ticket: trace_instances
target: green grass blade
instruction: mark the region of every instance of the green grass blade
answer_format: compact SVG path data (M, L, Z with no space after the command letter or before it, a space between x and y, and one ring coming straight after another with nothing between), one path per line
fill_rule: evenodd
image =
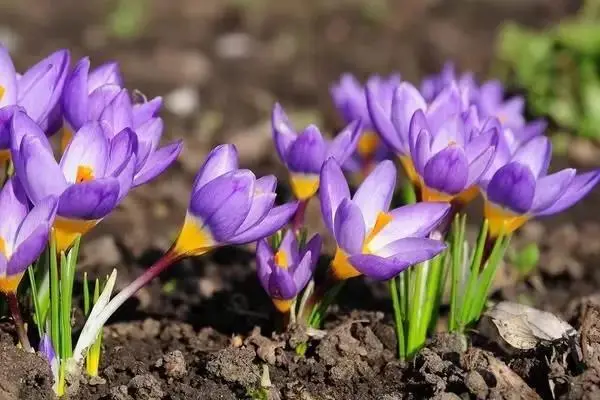
M50 243L50 250L49 254L50 262L50 279L49 286L50 296L51 324L50 329L52 342L55 350L60 356L62 354L60 332L60 284L58 276L58 271L57 252L55 234L52 232Z
M42 324L43 324L40 313L40 309L39 300L37 294L38 290L37 288L37 284L34 271L31 265L28 269L28 275L30 283L31 289L32 298L34 309L33 315L35 324L37 328L40 339L43 335L43 329Z

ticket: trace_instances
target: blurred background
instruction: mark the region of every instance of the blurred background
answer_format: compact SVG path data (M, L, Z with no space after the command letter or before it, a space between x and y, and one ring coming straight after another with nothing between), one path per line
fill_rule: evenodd
M95 235L115 234L134 256L151 246L166 247L181 222L186 209L191 179L211 147L224 141L238 144L243 164L260 173L275 169L280 177L286 177L274 154L268 116L275 100L283 104L296 124L315 123L330 133L339 127L329 96L329 85L346 71L364 78L369 74L399 71L403 78L417 84L424 75L438 72L445 61L455 61L459 71L473 70L480 79L499 75L516 91L530 93L532 113L551 116L556 131L593 136L593 119L584 128L571 121L580 121L580 113L600 116L600 95L580 94L582 78L594 83L600 43L597 20L598 0L589 2L582 13L582 2L567 0L304 0L300 1L266 0L0 0L0 41L9 48L20 71L57 48L70 48L74 60L89 54L94 66L109 60L119 61L127 86L150 97L164 96L165 139L185 138L185 149L176 166L152 184L134 191L115 214L101 224ZM562 95L554 90L560 72L561 83ZM587 65L583 73L578 66L583 63Z

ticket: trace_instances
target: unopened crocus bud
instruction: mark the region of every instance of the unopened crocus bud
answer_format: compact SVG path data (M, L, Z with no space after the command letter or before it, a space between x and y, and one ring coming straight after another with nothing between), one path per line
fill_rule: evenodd
M275 306L280 312L284 313L289 311L294 298L304 289L310 280L316 267L321 249L322 241L318 234L312 237L304 247L300 248L293 231L288 230L284 236L278 248L273 250L265 238L258 242L256 256L259 281L272 300Z

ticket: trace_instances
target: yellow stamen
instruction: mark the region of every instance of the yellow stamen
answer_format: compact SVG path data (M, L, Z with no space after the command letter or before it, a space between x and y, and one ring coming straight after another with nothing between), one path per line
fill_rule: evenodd
M0 239L0 253L6 257L7 257L5 241L4 240L1 236Z
M77 169L77 173L75 181L77 183L81 183L93 180L94 179L94 175L93 170L91 167L83 165L79 165Z
M422 185L422 180L416 171L414 165L410 156L400 156L400 161L404 169L407 176L411 182L416 188L420 188Z
M510 211L497 206L486 200L484 208L484 214L489 223L489 232L491 237L497 237L503 234L509 234L514 232L530 219L530 215L521 215L513 213Z
M288 299L288 300L272 298L273 303L279 312L284 313L288 313L291 308L293 301L292 299Z
M319 187L319 175L299 174L291 174L291 184L295 197L299 200L306 200L312 197L317 191Z
M280 250L275 253L274 258L274 263L279 267L283 269L287 269L289 266L289 260L287 255L286 252L280 249Z
M61 140L60 144L61 150L63 153L73 139L74 133L73 129L65 122L63 125L61 132Z
M358 142L357 147L357 151L360 156L367 159L372 158L378 147L380 142L377 134L371 131L367 131L362 134Z
M373 228L367 236L364 243L365 243L365 248L371 240L388 224L394 219L389 213L380 212L377 217L375 224Z
M66 251L73 243L78 235L82 236L95 226L100 220L84 220L70 219L61 217L57 217L54 222L53 228L57 246L57 252Z
M11 159L10 151L8 150L0 150L0 164L4 164Z
M0 101L1 101L6 91L4 86L0 85Z
M0 277L0 292L5 294L10 293L14 293L16 292L23 275L23 272L18 274L9 276Z
M204 227L202 221L198 218L188 215L185 219L184 224L173 248L173 253L179 256L197 256L205 253L212 249L216 245L215 241L207 227Z
M456 195L451 195L439 192L433 189L424 186L422 189L422 201L427 202L454 202L464 206L477 197L479 191L477 187L473 186L463 191Z

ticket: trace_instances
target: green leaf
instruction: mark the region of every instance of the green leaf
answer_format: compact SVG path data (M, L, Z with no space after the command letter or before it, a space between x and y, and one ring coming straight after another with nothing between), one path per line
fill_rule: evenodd
M517 253L512 262L522 276L528 276L534 269L538 264L540 256L540 252L539 248L536 243L530 243Z
M600 24L596 21L591 21L577 20L573 19L568 21L561 22L555 29L557 42L570 49L583 55L593 56L600 55Z

